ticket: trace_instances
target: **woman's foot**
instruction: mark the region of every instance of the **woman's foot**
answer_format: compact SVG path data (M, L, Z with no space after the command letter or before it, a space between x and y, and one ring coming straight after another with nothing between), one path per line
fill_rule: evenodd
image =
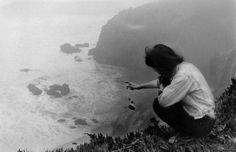
M189 143L190 142L196 139L195 137L190 137L192 136L185 135L178 133L177 134L169 138L168 143L173 144L177 142Z
M177 134L169 138L168 143L173 144L176 142L177 138L179 135L179 133L177 133Z

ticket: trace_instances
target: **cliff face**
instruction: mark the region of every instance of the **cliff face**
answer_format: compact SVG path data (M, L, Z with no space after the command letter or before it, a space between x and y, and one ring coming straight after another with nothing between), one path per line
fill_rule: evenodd
M144 49L146 45L158 43L166 43L171 45L173 49L174 49L188 60L198 66L204 73L208 79L212 79L212 76L209 72L209 61L215 56L214 54L221 52L226 52L234 47L234 8L233 0L227 0L223 1L219 0L188 0L174 0L176 1L161 0L160 2L148 4L140 7L127 9L114 16L107 24L103 26L96 48L90 50L89 54L94 56L95 60L100 63L116 65L124 67L128 69L128 75L138 80L153 78L154 74L150 69L145 66L144 59Z
M184 0L160 0L159 2L144 5L136 8L132 8L122 11L107 22L103 27L96 48L90 50L89 54L94 56L94 58L98 63L115 65L123 67L127 69L123 79L134 82L147 81L157 77L156 73L145 65L144 58L144 50L145 46L160 43L168 43L176 51L181 55L183 55L187 61L191 62L199 68L207 79L215 94L218 95L223 87L229 82L233 71L232 69L236 64L233 58L235 50L234 34L235 30L234 23L235 17L234 4L234 0ZM140 92L135 94L135 101L138 110L134 113L125 113L121 110L117 112L119 116L115 121L110 124L113 129L112 135L119 135L135 128L146 125L149 117L152 115L152 104L153 100L156 96L156 92L148 90Z
M236 77L236 49L232 49L228 51L227 52L215 54L214 57L211 58L209 66L209 73L213 76L212 79L208 80L212 83L212 88L218 88L214 90L217 91L214 93L219 94L228 84L229 86L229 81L232 77Z

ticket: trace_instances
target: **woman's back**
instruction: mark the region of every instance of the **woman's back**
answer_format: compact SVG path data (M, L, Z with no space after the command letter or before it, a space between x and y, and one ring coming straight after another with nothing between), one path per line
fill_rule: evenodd
M190 80L191 84L192 83L187 94L186 95L183 100L183 106L186 111L195 118L200 118L202 117L211 111L215 108L214 99L209 86L206 80L202 74L198 69L197 67L190 63L186 62L183 62L177 66L176 73L174 77L177 76L187 76ZM213 117L213 114L210 115Z

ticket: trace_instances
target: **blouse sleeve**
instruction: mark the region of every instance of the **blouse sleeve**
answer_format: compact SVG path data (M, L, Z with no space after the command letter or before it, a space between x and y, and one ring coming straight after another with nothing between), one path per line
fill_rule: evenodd
M171 84L164 88L164 89L161 95L160 94L158 98L159 100L159 104L164 107L167 107L172 105L178 102L184 98L190 89L190 88L192 85L193 84L191 78L190 80L189 76L182 74L183 75L178 75L174 76L173 80L172 80Z

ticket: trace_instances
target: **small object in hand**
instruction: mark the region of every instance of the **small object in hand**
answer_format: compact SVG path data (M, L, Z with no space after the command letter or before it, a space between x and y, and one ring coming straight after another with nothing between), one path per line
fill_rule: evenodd
M130 104L129 107L129 109L135 111L135 109L136 109L134 105Z

